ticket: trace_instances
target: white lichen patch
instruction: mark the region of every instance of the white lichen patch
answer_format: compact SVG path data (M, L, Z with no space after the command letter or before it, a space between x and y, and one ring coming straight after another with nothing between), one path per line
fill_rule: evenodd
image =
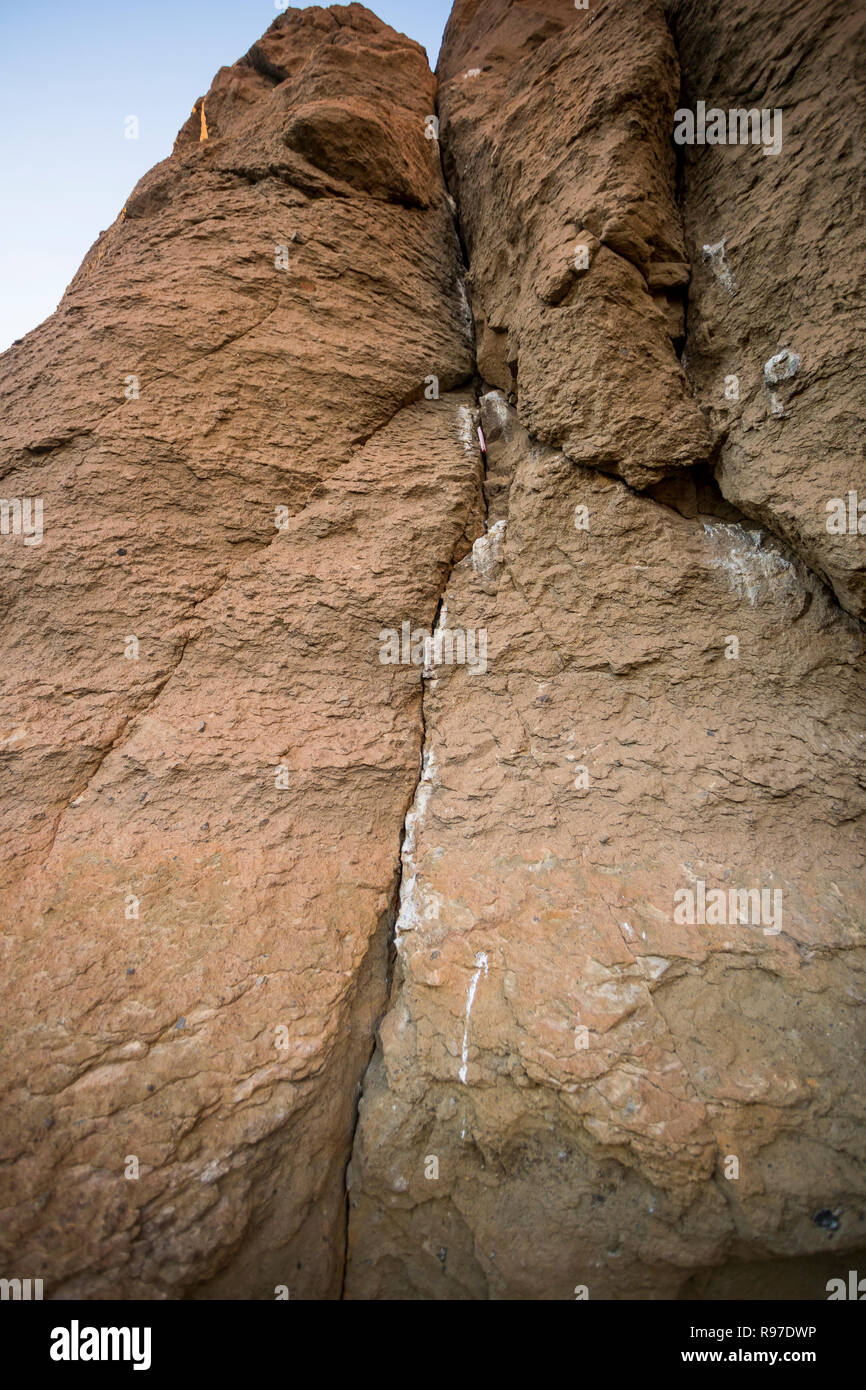
M618 1011L625 1012L644 1000L645 996L645 988L644 983L625 979L611 979L604 983L586 990L587 995L595 1000L601 999Z
M461 277L458 281L460 319L464 336L471 341L474 337L475 331L474 316L468 296L466 286L465 278Z
M473 572L484 579L494 578L502 562L502 550L506 536L507 522L501 519L484 534L476 539L470 556Z
M768 360L764 366L764 375L765 383L769 386L774 386L779 384L783 381L791 379L796 375L800 365L800 358L798 354L789 349L785 348Z
M638 965L644 977L654 981L658 979L670 968L670 961L664 958L655 956L644 956L638 958Z
M732 273L728 264L726 254L726 237L723 237L720 241L714 244L706 244L702 246L702 254L704 261L709 263L712 272L723 288L729 294L733 294L736 288Z
M509 419L509 407L504 393L496 388L480 396L480 403L484 416L492 420L503 429L507 426Z
M465 405L459 405L457 413L458 433L466 453L475 460L478 456L479 449L475 411Z
M498 390L492 390L480 397L479 404L482 424L489 439L497 436L505 444L509 443L514 434L516 426L516 414L509 405L505 394Z
M762 545L762 534L761 530L747 531L738 524L704 522L704 528L713 550L712 565L725 571L731 590L740 598L745 598L754 606L762 590L777 576L792 569L792 564L777 551Z

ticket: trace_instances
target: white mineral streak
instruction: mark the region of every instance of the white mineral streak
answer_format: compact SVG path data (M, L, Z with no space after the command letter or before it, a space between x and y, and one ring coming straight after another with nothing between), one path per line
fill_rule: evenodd
M421 926L423 921L418 886L418 874L416 858L418 830L424 821L431 796L435 786L436 768L435 757L432 748L424 752L421 774L412 806L406 817L404 837L401 856L402 870L399 911L395 927L395 942L399 951L402 934Z
M488 972L488 954L481 952L475 956L476 969L468 988L462 1049L462 1064L459 1071L459 1080L466 1085L468 1064L468 1038L470 1017L477 987L482 971L487 978Z
M458 426L459 436L466 452L471 458L477 458L478 452L478 440L476 430L475 413L467 405L460 405L458 409Z

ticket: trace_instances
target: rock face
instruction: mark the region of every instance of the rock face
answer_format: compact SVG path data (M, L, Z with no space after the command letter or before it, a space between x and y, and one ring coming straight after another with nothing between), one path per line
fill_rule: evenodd
M844 1210L844 1243L863 1244L862 1098L858 1040L864 964L857 886L863 873L857 717L864 695L857 632L803 567L729 520L712 496L698 496L688 518L531 442L511 418L504 432L514 465L507 517L457 567L446 595L450 625L488 630L488 673L444 676L425 698L427 764L403 875L396 987L364 1091L352 1168L349 1294L360 1297L570 1298L576 1285L604 1298L677 1296L705 1271L728 1261L825 1251L828 1235L812 1221L825 1208ZM676 894L765 889L780 918L676 922ZM739 1160L738 1181L724 1178L729 1155ZM578 508L586 508L589 530L575 530Z
M620 474L630 484L643 485L700 459L709 450L705 427L671 343L682 334L682 299L689 272L674 191L675 164L670 136L678 91L675 50L659 4L606 5L582 14L554 1L530 7L469 2L453 9L439 67L447 168L459 207L470 263L469 281L478 334L478 369L484 380L510 394L519 391L521 418L536 438L561 449L572 461Z
M460 283L459 245L434 143L424 134L435 91L423 52L359 6L282 15L245 60L220 72L204 104L209 139L200 141L201 101L171 156L144 178L85 262L55 315L2 359L5 496L43 499L43 543L4 534L2 637L7 679L3 712L4 832L3 1265L44 1277L47 1297L273 1296L276 1284L303 1298L339 1295L345 1242L345 1177L357 1090L383 1004L402 827L417 777L421 722L419 669L379 663L380 629L432 623L444 579L478 507L479 449L466 447L473 345ZM440 399L425 399L425 378L439 377Z
M866 500L866 458L857 403L866 395L866 365L862 349L866 277L856 208L861 207L864 94L860 57L866 46L866 10L841 0L796 6L754 4L749 0L670 0L671 19L683 67L682 106L694 108L701 98L710 107L779 110L780 153L722 145L686 146L683 179L686 235L693 276L689 294L688 371L710 423L719 486L727 498L794 547L832 587L842 606L862 619L866 605L866 506L850 527L836 527L838 505L851 491Z
M759 437L738 453L711 410L710 441L677 357L688 268L676 205L671 135L680 81L662 6L625 3L582 11L457 0L440 62L442 134L467 242L488 448L489 531L454 571L446 593L449 625L487 629L488 674L440 677L425 697L426 759L404 855L394 991L364 1088L350 1176L349 1297L494 1298L823 1297L833 1252L866 1244L862 1083L863 918L862 633L806 564L815 554L768 501L773 530L798 545L789 550L730 503L767 490ZM683 6L700 74L714 52L734 92L738 52L782 52L784 6L765 6L754 30L746 10ZM743 228L762 218L779 169L758 150L725 150L727 180L689 180L695 149L681 189L689 228L700 223L709 186ZM722 332L746 347L747 287L736 319L696 281L688 340L714 341L700 315L727 314ZM767 306L786 282L785 268L755 247L753 275ZM851 274L830 261L826 281L809 289L829 321L835 287L845 299ZM794 439L784 439L804 511L818 500ZM820 427L831 431L854 406L847 377L833 410ZM579 243L590 247L589 269L576 273L569 258ZM802 414L816 430L821 404L805 395ZM700 397L709 369L695 349ZM703 463L720 457L718 487ZM731 487L732 458L745 481ZM801 27L796 55L811 43Z
M850 90L852 25L843 8L622 0L581 10L560 0L456 0L435 84L422 50L357 5L287 12L195 105L170 157L144 178L83 264L56 314L0 361L6 499L41 499L44 535L3 534L3 833L2 1264L62 1298L524 1298L817 1297L866 1245L863 882L862 536L826 531L826 501L866 487L856 475L852 149L820 102L830 72ZM676 110L701 102L785 109L784 151L672 144Z

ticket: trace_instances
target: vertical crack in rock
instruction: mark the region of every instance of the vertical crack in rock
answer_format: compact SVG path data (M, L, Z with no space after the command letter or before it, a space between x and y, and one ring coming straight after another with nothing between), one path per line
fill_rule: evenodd
M408 612L431 617L476 505L477 481L456 436L456 410L471 406L474 357L459 296L460 250L425 125L435 88L422 48L354 5L343 11L293 10L277 17L257 46L262 61L222 68L180 133L173 154L145 175L83 264L55 315L1 358L0 472L16 471L13 492L45 499L46 545L7 545L3 570L4 726L13 732L2 755L16 794L3 802L3 919L16 923L8 940L2 1083L8 1098L0 1192L2 1258L47 1279L47 1292L69 1297L272 1297L277 1284L300 1298L339 1298L343 1271L345 1172L356 1094L383 1001L387 940L397 911L395 846L415 779L417 701L413 674L377 661L377 633ZM172 667L181 636L190 640L156 699L153 676ZM436 372L442 398L419 399L428 373ZM125 1154L140 1162L140 1182L125 1181ZM43 865L23 877L23 854Z
M853 731L864 696L855 631L811 574L756 536L746 517L702 472L712 453L700 402L677 359L685 284L705 271L687 252L674 187L671 133L680 93L675 50L661 4L631 3L547 14L495 0L456 0L440 58L443 146L469 262L479 379L495 388L478 399L491 422L485 485L487 528L446 588L452 623L490 623L492 663L485 681L455 676L430 687L425 704L425 755L404 843L401 963L365 1082L353 1153L349 1298L570 1298L576 1282L601 1299L676 1297L687 1287L742 1289L768 1252L787 1264L791 1285L811 1297L823 1250L813 1213L844 1207L846 1250L863 1245L859 1086L838 1058L853 1055L860 934L856 884L863 865L856 824L864 810ZM747 899L783 894L784 931L734 912L717 926L674 912L680 899L718 885ZM761 376L781 377L778 348L761 352ZM796 372L770 384L780 395L798 387L806 358ZM699 46L702 5L683 0ZM745 1179L735 1184L724 1166L733 1154ZM713 27L737 33L713 3ZM804 1142L816 1153L806 1172L797 1151Z
M400 942L402 934L413 930L420 922L416 892L417 868L415 857L418 833L423 825L437 775L436 757L426 706L426 689L428 681L435 680L435 650L448 624L447 594L456 561L453 557L436 608L424 665L419 671L421 693L419 713L421 734L418 779L400 836L400 867L393 894L383 1010L371 1035L371 1058L359 1084L348 1161L345 1174L345 1231L341 1299L345 1298L349 1258L349 1241L352 1159L367 1075L372 1064L379 1026L393 1003L393 992L398 980ZM478 449L477 431L480 420L479 411L471 412L461 405L460 410L471 414L471 423L461 429L461 438L467 452ZM486 455L481 451L482 466L479 472L479 491L484 502L484 530L473 540L472 555L487 535L486 480ZM471 1002L471 998L467 1010L467 1027ZM483 966L486 974L486 957Z
M448 622L447 593L457 558L454 554L444 580L431 630L431 639L424 665L419 674L421 688L420 711L421 740L418 778L401 834L400 847L400 868L394 894L383 1017L391 1006L396 972L398 968L400 939L403 932L411 929L417 919L415 854L418 828L423 824L436 776L436 759L426 706L427 683L435 677L435 661L429 660ZM459 406L460 436L466 456L480 458L478 487L481 510L481 531L471 539L473 554L488 532L489 504L487 493L487 454L481 427L480 391L477 373L475 327L466 284L468 265L465 239L457 200L451 187L441 149L437 140L442 176L453 218L454 231L460 246L462 264L458 284L460 315L473 346L475 412L464 406ZM345 1297L348 1268L352 1158L366 1079L375 1049L380 1017L371 1044L371 1060L359 1084L349 1160L346 1170L346 1225L341 1299ZM435 110L438 118L438 92Z

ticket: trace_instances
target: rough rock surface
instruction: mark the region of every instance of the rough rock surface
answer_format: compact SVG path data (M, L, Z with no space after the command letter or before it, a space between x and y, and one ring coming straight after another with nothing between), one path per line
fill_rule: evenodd
M670 0L671 19L683 68L682 106L694 108L700 98L710 107L782 110L782 149L766 157L761 146L706 145L686 147L682 181L688 251L694 272L689 292L687 368L710 421L718 483L727 498L792 545L833 587L842 606L862 617L866 608L866 505L862 510L859 531L828 532L828 504L853 492L866 502L866 465L860 405L866 395L866 364L862 346L866 320L866 268L862 232L862 155L866 133L862 56L866 48L866 9L838 0L822 4L756 4L749 0Z
M622 0L581 10L564 0L456 0L435 85L422 51L358 5L288 12L196 102L169 158L148 174L86 259L56 314L0 360L4 495L44 500L42 544L3 533L2 920L6 988L0 1068L0 1269L45 1279L46 1297L324 1298L814 1297L866 1247L863 876L864 842L862 538L822 532L825 500L855 488L851 151L841 127L805 122L841 53L848 22L841 6ZM670 135L679 103L718 99L798 111L779 160L752 149L689 149L679 168ZM384 664L383 636L404 627L473 642L473 661ZM832 251L804 286L808 241L825 236ZM741 373L737 410L718 400L726 375ZM429 120L438 102L448 194ZM454 202L469 266L467 298Z
M465 446L473 349L460 281L459 245L435 147L424 135L435 92L422 50L357 6L282 15L245 60L221 71L205 101L208 140L199 140L201 102L171 157L148 174L86 260L56 314L2 359L4 496L43 498L44 541L3 535L4 1004L2 1165L2 1263L43 1278L48 1296L269 1295L282 1283L296 1296L339 1295L345 1236L345 1175L357 1087L383 1003L402 826L413 793L421 734L419 670L378 663L381 627L431 624L448 569L478 505L479 450ZM428 375L439 376L440 400L423 398ZM127 375L138 377L139 398L124 399Z
M731 1260L824 1252L828 1234L812 1221L821 1209L844 1209L842 1244L866 1244L863 1196L864 1114L859 1064L865 965L859 889L863 868L860 710L864 699L859 632L803 567L731 520L710 493L698 497L688 518L529 441L516 424L508 447L515 465L508 513L456 568L445 597L450 626L488 629L488 673L443 675L425 697L426 768L404 864L396 988L364 1090L351 1176L350 1297L568 1297L581 1285L595 1298L674 1297L700 1272ZM673 894L702 880L710 888L766 888L782 892L781 933L766 935L761 925L676 925ZM729 1154L740 1160L738 1181L723 1176ZM589 531L574 528L578 507L588 508ZM739 640L738 660L725 655L732 634Z
M705 426L673 347L682 334L682 300L689 272L674 192L676 167L670 138L678 86L676 55L660 4L630 1L579 11L555 0L524 6L459 0L451 15L438 71L446 167L458 204L470 263L469 284L478 337L478 369L485 381L520 397L521 418L536 438L561 449L572 461L614 472L638 487L694 462L709 450Z
M479 370L491 387L480 402L489 445L488 532L454 571L446 595L449 626L487 629L488 672L442 674L425 695L425 764L405 844L394 991L363 1091L351 1169L348 1296L445 1298L822 1297L835 1252L866 1245L862 1047L864 807L862 631L804 562L733 508L707 474L698 412L652 300L655 288L683 292L685 267L668 157L679 80L660 5L622 3L574 13L564 6L457 0L440 63L442 134L470 256L471 299L479 324ZM681 907L685 894L724 890L724 910L689 922ZM588 229L596 240L588 272L563 273L570 245ZM759 889L780 914L731 911L729 892ZM740 26L732 53L762 43L763 18L752 36ZM844 379L837 414L854 408ZM693 470L655 482L666 464ZM690 9L697 51L702 5ZM729 18L718 5L711 21L724 32ZM747 206L753 217L774 179Z

